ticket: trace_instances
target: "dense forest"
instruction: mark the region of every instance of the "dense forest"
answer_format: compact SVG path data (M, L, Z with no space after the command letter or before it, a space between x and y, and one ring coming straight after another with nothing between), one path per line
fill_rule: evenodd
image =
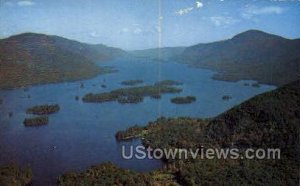
M27 167L23 167L21 168L15 165L8 165L6 166L0 166L0 185L3 186L22 186L29 185L31 184L32 176L32 171Z
M60 37L41 34L29 33L24 33L0 40L0 88L13 88L27 86L36 84L53 83L85 79L95 77L97 74L111 72L107 69L101 68L93 62L96 62L113 59L113 58L126 55L126 52L120 49L109 47L102 45L94 45L82 43Z
M213 77L214 79L232 81L236 81L246 79L255 80L261 83L270 84L280 86L298 79L300 72L300 39L288 39L275 35L256 30L250 30L239 34L230 39L209 43L199 44L185 48L185 49L180 56L180 61L188 64L194 67L205 68L213 70L217 72Z
M163 158L166 167L160 171L169 175L173 175L176 183L184 185L263 185L271 183L275 185L298 185L299 177L299 130L300 108L300 81L297 81L273 91L256 96L249 100L214 118L203 120L204 119L182 118L160 118L144 127L134 126L124 131L119 131L116 135L117 140L128 140L134 138L140 138L145 146L149 146L153 148L188 148L192 149L201 148L207 149L208 147L217 148L223 148L238 147L242 152L247 148L259 149L260 148L281 148L281 159L230 159L204 159L198 158L194 159L190 158L182 160L178 158L172 159ZM114 174L118 171L111 171L110 175L92 177L98 181L94 183L105 183L107 179L112 177L116 180L127 177L120 185L128 185L129 181L133 179L137 173L132 172L127 175L129 170L119 169L127 173ZM88 173L73 173L71 177L64 175L64 183L77 183L76 180L82 178L82 174ZM150 173L139 177L144 180L135 182L141 185L154 185L149 177ZM82 179L87 181L90 179Z
M127 86L134 86L140 84L141 84L145 81L141 80L125 80L127 81L122 81L121 84Z
M161 94L172 93L179 93L183 90L180 88L172 86L175 85L180 85L181 83L175 81L169 80L165 80L163 81L157 82L153 85L149 85L136 87L122 88L110 91L110 92L99 93L95 94L91 93L86 94L82 99L85 102L99 103L106 102L116 101L122 104L133 103L138 103L143 101L144 97L160 98Z
M39 105L28 108L26 111L27 114L43 115L52 114L58 112L60 109L59 105L57 104L50 105L46 104L44 105Z

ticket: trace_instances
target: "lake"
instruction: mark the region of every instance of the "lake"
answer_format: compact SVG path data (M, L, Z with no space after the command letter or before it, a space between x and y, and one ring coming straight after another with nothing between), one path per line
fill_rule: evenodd
M262 85L258 88L243 85L246 82L253 83L253 81L228 82L212 80L213 71L191 68L184 64L131 58L133 59L121 59L105 62L100 65L113 67L120 72L100 75L92 79L82 81L34 86L25 91L21 89L0 91L0 97L4 100L0 107L0 164L15 163L22 166L28 165L32 168L34 177L33 181L34 185L44 185L55 184L58 176L67 171L81 171L91 166L106 161L110 161L122 167L144 172L153 170L162 166L160 160L123 160L121 156L121 145L131 142L116 142L114 135L119 130L123 130L135 124L144 125L160 116L172 117L185 116L206 118L215 116L253 96L277 88L269 85ZM116 102L98 103L84 103L80 100L76 101L75 96L81 97L87 93L106 92L117 88L126 87L120 84L125 80L134 80L139 78L145 82L141 85L149 85L159 80L175 80L184 83L178 87L184 88L180 94L165 94L158 100L146 97L142 103L134 104L120 104ZM30 128L23 125L23 120L28 116L25 110L33 105L56 103L60 105L60 112L49 116L49 125ZM196 102L184 105L171 104L170 99L179 95L184 96L192 95L197 98ZM225 95L231 95L232 99L225 101L221 99ZM136 145L140 144L139 139L132 142ZM13 117L9 118L9 112L13 112ZM84 88L80 88L81 82L84 84ZM108 86L102 89L102 83Z

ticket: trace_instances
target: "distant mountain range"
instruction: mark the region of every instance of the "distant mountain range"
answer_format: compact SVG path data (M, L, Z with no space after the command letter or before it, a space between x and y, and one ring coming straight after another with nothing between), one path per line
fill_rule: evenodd
M297 144L299 149L299 145L300 99L300 80L298 80L281 87L275 90L258 95L236 106L213 119L207 127L205 132L207 137L216 143L230 145L233 141L237 146L250 147L264 147L268 148L275 147L274 145L283 149L290 148ZM291 152L295 154L299 152Z
M137 138L141 139L143 146L155 149L192 149L195 151L200 148L204 153L204 157L192 158L192 152L187 160L178 157L173 158L165 153L162 159L164 162L164 168L162 172L156 171L142 175L120 168L112 167L105 164L94 166L86 171L81 173L68 173L60 177L59 181L60 185L81 183L81 185L91 185L91 183L106 183L108 185L113 185L115 180L124 185L131 182L138 185L240 185L299 185L299 166L300 144L299 137L300 123L300 80L298 80L278 88L278 89L258 95L211 119L190 118L186 117L172 118L168 118L162 117L145 125L140 126L136 125L129 128L124 131L117 132L116 137L118 141L126 141ZM230 149L238 149L240 157L236 158L230 158ZM213 159L208 158L208 149L217 149L211 153L215 155ZM253 151L256 156L252 158L246 156L247 152ZM268 152L277 149L277 155ZM225 150L224 153L220 153L220 149ZM266 152L257 154L261 150ZM158 178L162 180L157 184ZM106 177L116 179L106 179ZM105 174L101 173L105 170Z
M235 36L231 39L210 43L196 45L184 48L185 47L178 47L161 48L162 60L166 60L165 54L167 54L167 59L188 64L195 67L210 69L217 72L213 78L215 79L233 81L244 80L257 80L258 82L276 85L279 86L298 79L300 74L300 39L288 39L256 30L250 30ZM148 49L150 50L136 51L131 54L138 56L150 57L158 54L158 49Z
M164 48L156 48L141 50L130 51L129 54L130 54L136 57L152 59L156 60L159 59L168 61L171 60L176 60L184 51L186 47L166 47Z
M35 84L50 83L83 79L95 76L103 71L94 62L107 60L127 54L123 50L102 45L94 45L82 43L56 36L52 36L41 34L29 33L25 33L0 40L0 88L12 88L26 86Z
M181 57L183 61L194 66L211 69L220 72L214 76L214 78L224 80L230 80L234 81L242 79L247 79L256 80L260 82L277 85L281 85L290 82L299 78L300 72L300 39L290 40L278 36L255 30L251 30L237 35L231 39L207 44L200 44L186 48Z
M300 39L288 39L256 30L250 30L235 36L231 39L205 44L200 44L188 47L169 47L158 49L139 50L126 52L120 49L99 45L86 44L56 36L52 36L40 34L26 33L0 40L0 88L12 88L44 83L51 83L91 78L104 71L94 63L119 57L131 55L137 57L152 59L159 59L167 61L174 61L188 64L195 67L210 69L217 72L213 77L215 79L231 81L246 80L255 80L261 83L271 84L279 86L300 78Z

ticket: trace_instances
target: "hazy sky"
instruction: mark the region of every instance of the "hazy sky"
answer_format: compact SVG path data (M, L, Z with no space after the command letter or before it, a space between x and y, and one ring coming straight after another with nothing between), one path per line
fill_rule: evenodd
M141 49L154 47L158 47L159 15L159 0L0 0L0 38L25 32L32 32L49 34L62 36L68 38L90 43L100 43L125 49ZM209 42L229 38L238 33L251 29L257 29L276 34L289 38L300 38L300 0L161 0L161 20L162 46L188 46L198 43Z

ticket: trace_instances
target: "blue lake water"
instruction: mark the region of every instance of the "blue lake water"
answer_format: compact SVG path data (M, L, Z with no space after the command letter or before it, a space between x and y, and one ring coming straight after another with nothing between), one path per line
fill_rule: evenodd
M156 160L124 160L121 156L121 143L116 142L114 135L117 131L125 129L135 124L144 125L160 116L172 117L185 116L206 118L215 116L255 95L274 89L274 86L262 85L258 88L243 85L247 81L233 82L216 81L211 79L213 72L201 69L191 68L184 64L170 63L162 63L144 59L122 59L101 63L101 65L114 67L120 72L100 75L92 79L82 81L42 85L30 87L28 91L21 89L0 91L0 97L4 100L0 107L0 164L15 163L22 166L29 165L33 171L35 185L46 185L55 184L57 177L67 171L80 171L101 162L110 161L122 167L140 171L148 171L162 167L161 161ZM92 103L84 103L80 100L76 101L74 96L82 96L90 92L106 92L118 88L124 87L120 82L126 80L133 80L136 79L144 80L143 85L149 85L159 80L174 80L182 82L183 91L178 94L164 94L160 100L145 98L143 102L138 104L120 104L116 102L111 102L98 104ZM49 124L45 126L29 128L23 126L23 119L28 116L25 112L29 106L56 103L60 105L61 110L57 113L49 116ZM181 105L171 104L170 99L178 95L183 96L191 95L196 96L197 101L191 104ZM222 100L222 95L230 95L233 99L226 101ZM84 88L80 88L80 82L84 82ZM108 88L100 87L104 82ZM13 117L9 118L9 112L13 112ZM134 144L139 144L138 139ZM27 98L28 94L32 98Z

